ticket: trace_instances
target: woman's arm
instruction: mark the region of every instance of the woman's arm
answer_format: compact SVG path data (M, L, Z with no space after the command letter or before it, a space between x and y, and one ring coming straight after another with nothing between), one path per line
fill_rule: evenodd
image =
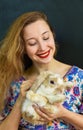
M72 125L78 130L83 130L83 115L79 114L73 112L68 110L65 108L60 104L56 104L56 105L58 108L58 112L55 114L49 112L45 109L36 105L33 105L33 106L36 111L42 118L41 121L43 118L43 121L47 122L55 120L59 120L57 121L61 120L59 119L63 120L68 123Z
M62 119L70 124L71 124L78 130L83 130L83 115L72 112L64 108L63 108L62 112L63 111L62 115Z
M10 114L2 121L2 123L0 124L0 130L18 130L20 119L21 118L21 108L20 107L22 106L21 105L17 100ZM18 100L18 99L17 99Z
M21 106L24 100L26 95L26 91L28 90L31 85L32 87L33 81L32 80L28 80L28 83L27 81L23 81L20 87L20 93L13 108L12 109L12 110L8 116L4 119L0 125L0 130L18 130L19 126L19 124L21 117Z

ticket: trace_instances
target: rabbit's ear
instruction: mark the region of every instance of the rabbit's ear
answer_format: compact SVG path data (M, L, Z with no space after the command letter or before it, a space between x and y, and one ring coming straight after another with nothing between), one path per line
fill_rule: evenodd
M48 71L42 71L38 77L36 79L34 83L30 89L35 92L37 91L37 90L40 86L46 79L51 73L52 75L52 72Z

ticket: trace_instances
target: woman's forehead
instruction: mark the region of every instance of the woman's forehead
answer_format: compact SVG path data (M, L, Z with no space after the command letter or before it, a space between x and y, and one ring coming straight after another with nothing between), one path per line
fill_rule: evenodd
M35 36L35 34L41 34L42 35L50 31L50 29L48 25L45 21L41 20L39 20L26 26L23 31L24 33L24 37L28 36L29 37L31 38L31 36Z

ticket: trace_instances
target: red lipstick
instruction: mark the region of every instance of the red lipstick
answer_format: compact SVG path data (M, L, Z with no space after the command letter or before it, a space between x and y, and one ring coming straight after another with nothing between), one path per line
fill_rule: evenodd
M37 55L41 58L47 58L49 55L50 54L50 50L48 51Z

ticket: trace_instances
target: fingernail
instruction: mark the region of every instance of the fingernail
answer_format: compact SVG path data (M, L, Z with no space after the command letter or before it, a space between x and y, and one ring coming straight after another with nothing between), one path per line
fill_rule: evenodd
M36 107L37 107L37 104L34 104L31 106Z

